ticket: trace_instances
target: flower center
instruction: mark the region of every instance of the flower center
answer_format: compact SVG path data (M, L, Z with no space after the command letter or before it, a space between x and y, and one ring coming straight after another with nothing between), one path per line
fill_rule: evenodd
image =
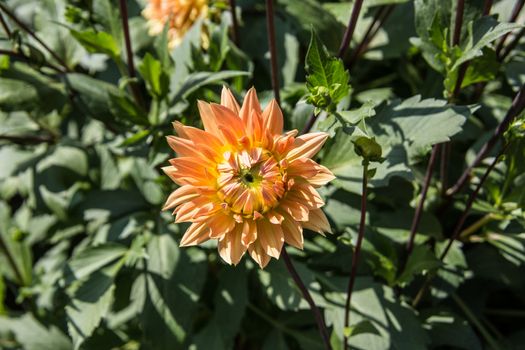
M257 213L262 214L268 211L277 205L280 199L284 195L285 189L285 184L283 180L283 171L271 153L261 148L256 148L249 150L244 150L236 153L232 152L224 152L224 161L216 166L219 173L217 180L219 198L225 203L225 208L230 210L245 217L252 217Z

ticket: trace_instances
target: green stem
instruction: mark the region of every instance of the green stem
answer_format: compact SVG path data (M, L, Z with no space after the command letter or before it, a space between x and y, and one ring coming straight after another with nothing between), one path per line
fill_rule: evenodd
M498 350L501 348L497 342L489 333L481 323L476 316L464 302L454 293L450 295L454 301L462 311L466 317L474 326L482 336L492 349Z
M485 225L491 221L495 220L498 217L493 213L488 213L480 219L462 231L459 236L460 239L464 239L476 232Z

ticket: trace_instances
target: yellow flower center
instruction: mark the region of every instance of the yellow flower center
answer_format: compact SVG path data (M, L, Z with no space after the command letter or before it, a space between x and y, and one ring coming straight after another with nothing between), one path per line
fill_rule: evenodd
M272 153L261 148L252 148L254 149L235 152L228 151L223 154L224 160L217 167L219 174L217 178L218 196L223 202L225 208L244 217L253 217L266 212L278 205L279 201L285 193L285 183L286 177L282 168L273 156Z

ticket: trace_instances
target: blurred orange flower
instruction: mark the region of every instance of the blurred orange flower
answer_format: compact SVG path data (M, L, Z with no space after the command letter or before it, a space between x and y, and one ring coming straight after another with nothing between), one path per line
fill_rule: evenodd
M208 0L149 0L147 5L142 14L148 21L149 31L150 35L158 35L162 32L166 23L169 22L168 34L170 47L175 47L181 42L184 35L198 19L206 17L208 10Z
M198 106L205 131L176 122L174 126L178 136L168 136L168 143L179 157L170 160L171 165L162 169L176 183L181 186L168 197L164 209L174 209L177 222L192 222L181 241L180 246L196 245L211 239L217 239L219 255L229 264L238 264L246 250L263 269L272 257L279 258L284 242L298 248L303 249L303 227L321 233L330 231L328 220L320 208L325 204L315 188L326 184L335 177L329 170L311 159L320 149L327 138L327 133L312 133L296 137L297 129L283 134L283 116L277 102L273 99L262 112L255 89L249 89L241 108L228 88L223 88L220 105L199 101Z

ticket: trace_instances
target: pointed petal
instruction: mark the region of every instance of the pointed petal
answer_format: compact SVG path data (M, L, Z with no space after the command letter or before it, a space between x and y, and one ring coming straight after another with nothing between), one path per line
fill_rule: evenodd
M242 229L243 225L238 223L233 230L229 232L220 239L218 243L218 250L221 257L226 263L235 265L239 263L242 257L245 253L247 249L241 242Z
M318 174L308 179L309 183L316 187L324 186L325 185L336 178L332 172L327 168L325 166L319 165L318 172Z
M259 101L256 94L256 90L252 86L248 91L244 99L242 107L240 110L239 115L246 126L250 117L250 112L253 110L257 111L259 115L262 113Z
M303 250L304 238L302 232L302 226L295 220L289 215L283 212L284 219L282 223L282 228L285 242L299 249Z
M239 113L240 107L235 98L231 92L227 87L223 86L221 93L221 105L226 107L233 111L234 113L238 115Z
M220 239L225 235L233 230L236 225L235 220L230 216L223 213L217 213L207 220L207 224L210 229L210 239Z
M198 108L204 127L206 131L218 136L219 136L219 132L216 121L216 118L209 104L205 102L199 100L198 103Z
M257 227L254 221L252 220L247 219L245 220L244 220L242 232L242 236L241 240L243 245L247 247L255 241L256 241L257 237Z
M283 117L282 112L276 100L272 99L268 105L267 105L262 114L263 124L263 128L270 131L273 134L278 135L282 134L283 130Z
M209 230L206 223L193 223L188 229L185 233L180 243L181 247L198 245L199 244L209 240Z
M265 251L265 253L277 259L279 258L284 241L284 236L282 230L280 226L271 224L268 220L262 219L257 221L257 239Z
M321 148L329 135L323 132L318 132L316 133L311 133L304 135L295 138L294 147L290 150L286 156L289 162L290 162L297 158L310 158L316 154Z
M256 240L248 249L248 250L252 258L257 262L260 267L260 268L264 268L268 263L270 260L270 256L266 254L265 250L261 244L257 241Z
M191 185L184 185L171 193L166 202L162 210L172 209L183 203L199 196L199 194L196 190L196 187Z
M315 209L310 211L309 215L310 221L303 223L303 227L319 233L324 235L324 232L332 233L331 227L327 218L323 211L320 209Z

